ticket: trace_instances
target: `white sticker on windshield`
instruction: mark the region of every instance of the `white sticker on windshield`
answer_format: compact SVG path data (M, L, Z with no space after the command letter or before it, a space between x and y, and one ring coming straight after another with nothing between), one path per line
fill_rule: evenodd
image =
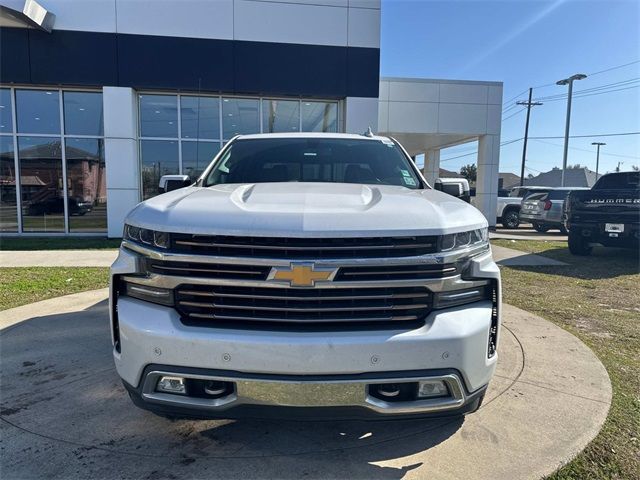
M389 139L384 137L379 140L384 144L388 146L392 146L394 145L392 141Z
M405 184L408 185L412 186L416 186L416 182L413 178L409 177L403 177Z
M402 169L401 168L401 172L403 176L407 177L411 177L411 175L408 170Z

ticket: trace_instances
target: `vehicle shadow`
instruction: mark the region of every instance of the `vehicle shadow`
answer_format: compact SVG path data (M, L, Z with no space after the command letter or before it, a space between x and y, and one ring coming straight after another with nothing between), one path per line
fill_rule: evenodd
M567 247L555 248L536 253L538 255L569 264L562 266L527 266L523 265L513 266L505 265L514 270L535 272L587 280L604 279L636 274L640 273L640 252L631 249L608 248L595 246L590 256L577 256L570 253Z

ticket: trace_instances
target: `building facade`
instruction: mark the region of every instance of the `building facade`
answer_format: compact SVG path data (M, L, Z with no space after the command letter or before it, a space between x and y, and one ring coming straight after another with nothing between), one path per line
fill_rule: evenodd
M439 148L489 136L490 148L498 135L502 85L479 82L412 81L395 87L402 79L380 80L380 0L300 0L289 2L266 0L190 0L172 1L134 0L0 0L0 232L4 235L121 235L124 215L140 201L155 195L160 175L178 173L196 176L231 137L244 133L305 131L326 132L364 132L367 128L403 137L412 154L427 153L431 170ZM497 167L497 154L489 150L479 161ZM490 114L498 106L497 132ZM487 194L491 194L492 181L486 180Z

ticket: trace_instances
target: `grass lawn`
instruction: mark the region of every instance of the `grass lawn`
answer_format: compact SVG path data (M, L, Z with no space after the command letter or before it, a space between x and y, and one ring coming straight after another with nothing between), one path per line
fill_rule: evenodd
M10 251L23 250L51 250L74 249L111 249L120 247L121 239L109 239L101 237L4 237L0 237L0 250Z
M602 431L579 456L549 478L556 479L640 479L640 259L637 251L630 250L595 248L590 257L576 257L569 253L565 242L493 240L493 244L538 254L568 263L570 266L540 267L502 267L504 301L548 319L574 334L593 350L606 367L613 385L613 400L610 412Z
M59 267L34 267L32 268L0 268L0 310L3 310L46 299L78 292L102 288L108 286L108 268L94 267L75 267L71 268Z

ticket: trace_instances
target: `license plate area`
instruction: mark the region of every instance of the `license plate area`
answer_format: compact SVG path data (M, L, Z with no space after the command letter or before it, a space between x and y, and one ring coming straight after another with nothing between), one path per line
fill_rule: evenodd
M624 224L610 223L605 223L605 232L612 234L614 233L616 234L623 233L624 231Z

